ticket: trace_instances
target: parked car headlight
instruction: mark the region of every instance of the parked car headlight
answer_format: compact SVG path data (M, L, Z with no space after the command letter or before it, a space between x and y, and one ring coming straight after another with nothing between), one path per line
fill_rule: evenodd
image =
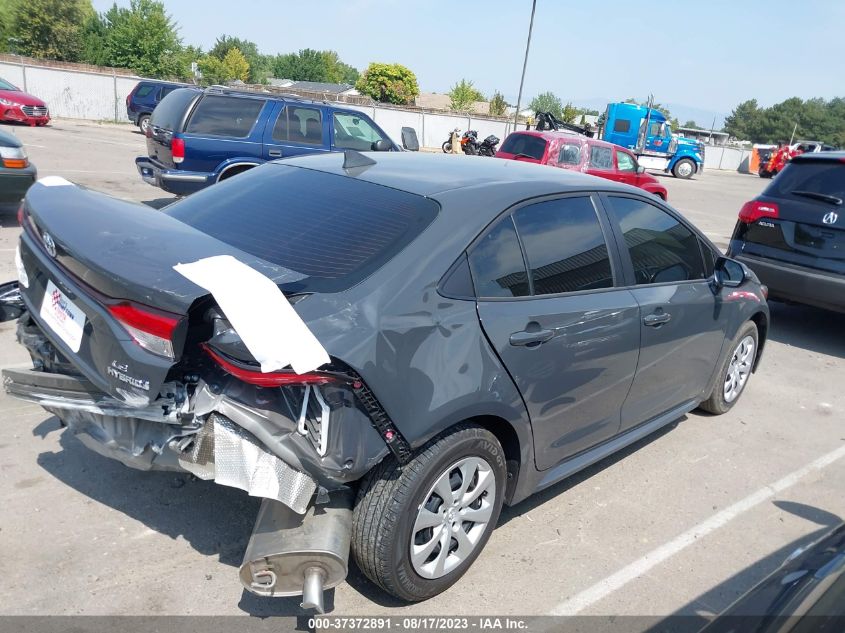
M8 99L6 99L0 98L0 104L8 106L13 106L20 107L23 105L19 103Z
M28 166L28 157L23 147L0 147L0 160L2 160L2 166L8 168L24 168Z

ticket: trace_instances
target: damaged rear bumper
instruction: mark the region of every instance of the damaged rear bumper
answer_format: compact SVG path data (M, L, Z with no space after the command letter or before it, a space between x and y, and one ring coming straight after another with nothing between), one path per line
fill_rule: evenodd
M276 500L300 514L305 513L318 484L314 478L290 465L266 449L257 437L217 411L205 416L195 416L188 412L189 400L175 384L172 391L145 407L131 407L103 393L83 378L40 371L3 369L4 388L12 396L38 404L58 417L89 449L139 470L164 470L189 472L201 478L245 490L251 495Z

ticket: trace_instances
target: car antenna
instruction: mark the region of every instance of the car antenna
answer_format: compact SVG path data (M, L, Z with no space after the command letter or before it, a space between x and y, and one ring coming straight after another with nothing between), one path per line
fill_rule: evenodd
M342 166L344 170L369 167L378 164L375 160L355 150L348 149L344 151L344 161Z

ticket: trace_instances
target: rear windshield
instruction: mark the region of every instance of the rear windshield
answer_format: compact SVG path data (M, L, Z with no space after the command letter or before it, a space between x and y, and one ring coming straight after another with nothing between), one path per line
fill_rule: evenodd
M151 124L157 127L172 131L180 131L178 128L182 121L186 111L195 98L200 95L199 91L192 89L177 89L168 94L154 109L151 119Z
M764 192L765 196L782 197L788 195L794 191L804 191L815 192L845 199L845 163L837 161L803 162L789 163L783 171L775 177ZM812 198L802 197L802 201L812 201ZM825 204L822 200L819 204Z
M284 290L292 292L335 292L347 289L373 273L403 249L433 221L440 207L436 202L416 195L347 177L306 169L275 164L268 164L214 185L168 207L166 213L187 224L243 251L306 276L304 280L284 285Z
M516 155L521 154L542 161L546 148L547 141L543 138L531 135L515 133L508 136L505 140L500 150L502 152Z

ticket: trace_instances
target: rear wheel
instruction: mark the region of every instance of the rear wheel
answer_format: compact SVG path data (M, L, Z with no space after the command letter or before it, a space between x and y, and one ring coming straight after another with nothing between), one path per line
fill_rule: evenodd
M699 407L708 412L719 415L725 413L734 406L743 392L752 372L758 349L758 331L754 322L748 321L742 327L732 342L728 354L722 363L717 381L711 394L707 400L701 403Z
M148 128L150 123L150 115L142 115L138 120L138 127L142 133L146 134Z
M422 447L408 464L401 466L389 457L365 477L360 487L353 515L352 547L356 562L365 575L389 593L404 600L419 601L437 595L458 581L481 552L497 522L502 504L506 478L505 457L501 446L492 433L474 425L462 425Z
M696 170L695 163L689 159L681 159L676 163L672 169L672 172L675 177L683 179L690 179Z

